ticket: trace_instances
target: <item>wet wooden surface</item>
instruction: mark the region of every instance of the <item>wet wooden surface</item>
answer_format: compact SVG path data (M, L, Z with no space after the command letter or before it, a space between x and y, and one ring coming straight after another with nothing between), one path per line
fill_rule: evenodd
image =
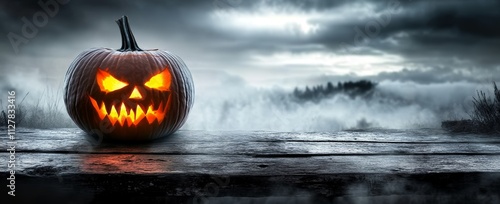
M374 197L399 195L398 200L410 195L431 201L453 200L469 194L477 201L493 201L500 198L500 138L491 135L451 134L444 131L431 129L413 130L390 130L348 131L329 133L230 132L180 131L172 136L149 143L131 144L102 143L97 139L88 136L78 129L51 129L47 130L19 129L16 138L16 173L18 185L34 190L28 192L19 187L19 194L24 195L36 192L44 195L57 192L57 196L73 196L90 201L104 195L120 195L126 192L139 198L160 199L168 198L177 202L191 202L195 199L206 201L218 197L263 197L278 196L313 199L322 198L321 202L341 201L345 198ZM4 130L0 135L3 142L0 146L0 158L8 158L7 135ZM7 165L0 165L1 177L7 177Z

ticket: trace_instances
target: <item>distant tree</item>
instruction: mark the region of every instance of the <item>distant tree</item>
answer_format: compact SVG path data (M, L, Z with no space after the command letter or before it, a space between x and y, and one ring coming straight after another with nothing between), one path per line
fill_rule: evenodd
M319 96L323 95L324 89L323 85L318 85L317 87L316 85L314 92L313 90L314 97L321 97Z
M301 95L301 91L297 88L299 87L295 87L293 92L294 96L298 97Z
M312 92L308 86L307 85L304 93L302 96L307 99L311 99L312 97Z
M324 92L325 89L323 85L320 85L319 88L319 90L321 93Z
M329 94L329 93L333 93L335 88L334 87L332 83L330 82L328 82L326 88L325 92Z
M294 89L293 94L296 97L303 100L321 100L322 98L334 95L338 93L344 93L352 97L365 94L372 90L377 84L368 80L359 80L361 81L356 81L338 82L336 87L331 82L327 82L326 86L322 84L310 87L308 86L305 87L304 91L302 91L297 87Z

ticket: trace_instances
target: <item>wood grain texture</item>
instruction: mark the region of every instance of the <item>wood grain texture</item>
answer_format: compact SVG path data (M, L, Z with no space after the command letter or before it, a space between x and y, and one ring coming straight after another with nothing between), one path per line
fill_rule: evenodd
M147 191L148 198L167 197L190 197L203 195L206 186L215 183L219 193L207 196L271 196L320 195L327 198L343 196L432 195L439 193L457 198L468 193L478 196L474 201L485 196L489 199L500 198L500 138L484 135L461 134L455 135L439 130L393 130L347 131L330 133L242 132L231 131L221 132L193 131L181 131L169 137L148 143L102 143L79 130L70 128L41 130L21 129L17 132L16 161L17 175L33 186L40 182L49 182L54 189L65 188L85 189L92 196L128 192L136 196ZM0 158L8 158L6 142L0 144ZM228 181L219 186L214 179ZM6 172L7 166L1 165L0 172ZM5 142L7 134L1 132L0 136Z

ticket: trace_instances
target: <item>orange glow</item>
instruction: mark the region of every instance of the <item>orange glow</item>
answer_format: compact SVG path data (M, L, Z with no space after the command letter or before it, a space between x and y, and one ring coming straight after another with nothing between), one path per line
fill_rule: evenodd
M164 173L170 171L174 168L171 164L173 159L158 159L150 160L151 155L147 154L79 154L81 161L80 168L82 172L87 173L104 174L117 173L119 174L125 172L129 173L138 174ZM145 152L151 151L147 146L143 145L135 147L138 151ZM167 154L165 157L169 157Z
M130 96L128 97L131 99L142 99L142 96L138 90L137 87L134 87L134 88Z
M102 91L107 93L115 91L123 88L128 85L127 83L119 81L110 74L100 69L98 69L96 79L101 90Z
M123 101L120 105L118 109L113 104L109 113L106 111L108 110L104 102L99 108L97 101L91 97L89 97L94 108L98 114L101 120L108 118L110 122L114 125L118 122L121 126L126 126L138 125L145 117L149 124L151 124L156 120L160 123L163 121L167 108L167 104L160 103L157 110L153 110L153 105L149 105L145 113L139 104L135 107L135 113L133 108L127 108Z
M168 91L171 83L171 76L168 70L166 70L154 76L148 81L147 81L144 85L150 88L155 89L162 91Z

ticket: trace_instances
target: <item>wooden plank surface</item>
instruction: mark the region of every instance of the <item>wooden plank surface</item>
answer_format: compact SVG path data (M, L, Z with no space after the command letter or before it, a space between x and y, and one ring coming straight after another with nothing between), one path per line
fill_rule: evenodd
M17 175L31 188L39 190L38 182L50 183L50 191L74 193L74 189L85 190L92 198L99 194L127 192L137 195L146 192L149 198L181 197L186 198L202 195L206 185L213 184L217 178L231 180L223 185L217 185L219 193L208 196L277 196L318 195L337 198L352 195L360 196L409 195L419 194L427 196L437 192L460 197L464 190L471 191L483 197L499 196L500 188L500 138L489 135L451 134L441 130L428 129L414 130L389 130L347 131L328 133L246 132L234 131L217 132L197 131L181 131L167 138L147 143L132 144L101 143L98 139L88 136L76 128L39 130L21 129L17 131L16 162ZM0 144L0 158L8 158L6 142ZM387 190L387 185L402 184L401 189ZM0 171L4 177L8 167L1 165ZM7 134L1 132L0 137L5 142ZM439 182L451 184L441 186Z
M361 132L351 131L332 133L280 133L258 132L217 132L195 131L180 131L172 136L149 143L131 144L121 144L101 143L97 140L87 136L78 129L56 129L54 130L27 130L18 132L16 149L22 152L57 153L126 153L149 154L196 154L219 155L304 155L349 155L358 154L362 155L373 154L494 154L500 154L500 138L483 135L450 135L445 132L434 130L428 134L423 130L408 131L384 130L373 132ZM6 149L6 143L2 143L0 152ZM6 133L1 133L0 138L6 139Z
M31 175L51 175L71 173L73 174L84 173L104 174L108 173L115 174L125 173L130 174L160 174L158 175L184 173L189 174L242 175L267 176L282 175L305 175L328 174L357 173L443 173L466 172L500 172L500 155L439 155L435 156L419 155L337 156L289 157L251 157L239 155L172 155L128 154L49 154L19 153L17 169L20 173ZM7 154L1 153L1 157L7 158ZM3 166L2 172L6 170Z
M181 131L167 138L148 143L130 144L102 143L97 139L88 136L78 129L60 129L36 130L24 129L17 133L16 148L18 160L17 171L28 175L38 168L51 167L59 173L149 173L166 174L174 172L245 175L296 174L375 173L386 173L397 172L410 173L433 172L495 172L500 170L500 138L484 135L473 135L469 134L451 135L439 130L396 130L350 131L331 133L287 133L265 132L230 132ZM6 143L2 143L0 156L7 156ZM7 166L1 166L0 170L5 171ZM5 140L6 133L0 136Z

